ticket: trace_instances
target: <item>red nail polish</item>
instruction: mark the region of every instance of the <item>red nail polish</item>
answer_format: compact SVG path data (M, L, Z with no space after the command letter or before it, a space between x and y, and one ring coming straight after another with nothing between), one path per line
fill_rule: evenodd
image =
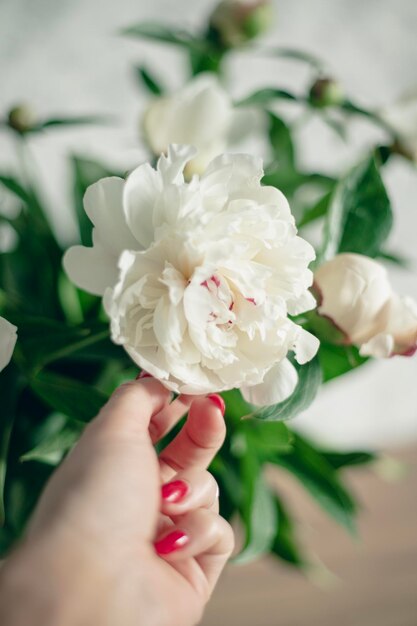
M160 555L166 555L178 550L184 547L189 541L189 537L184 532L179 530L175 530L166 536L155 543L154 545L156 552Z
M136 380L145 378L150 377L152 377L152 375L147 372L143 370L136 376Z
M161 489L161 493L163 500L168 503L178 503L184 498L188 491L188 484L181 480L175 480L163 485Z
M223 416L224 415L226 407L223 399L220 395L216 394L211 394L207 396L208 399L214 403L221 412Z

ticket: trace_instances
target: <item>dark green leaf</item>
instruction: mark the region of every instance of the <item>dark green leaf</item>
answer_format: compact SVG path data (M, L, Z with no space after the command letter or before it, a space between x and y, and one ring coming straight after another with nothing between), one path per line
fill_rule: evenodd
M151 94L158 96L162 95L165 90L163 88L159 81L150 73L148 69L143 66L135 67L135 70L139 85L146 87Z
M277 517L278 521L276 533L271 550L277 556L287 562L297 567L303 567L307 566L307 560L302 554L299 548L297 539L295 535L294 526L290 513L288 512L281 499L275 496L275 504L277 511Z
M343 468L367 464L375 461L377 457L374 453L360 451L350 452L339 452L323 450L321 453L325 460L336 470L342 469Z
M78 421L87 422L94 418L102 407L107 402L108 397L97 389L91 386L76 380L67 378L50 372L42 371L37 374L30 382L31 387L36 394L49 406L54 410Z
M30 195L18 180L14 177L7 175L0 175L0 183L7 189L20 199L23 203L28 204L30 201Z
M359 350L354 346L335 345L321 341L318 357L323 373L323 382L327 382L352 370L366 363L370 359L367 357L363 357L359 354Z
M355 524L356 504L352 496L342 483L337 473L325 457L304 439L300 435L294 434L293 446L290 453L283 455L277 455L273 462L285 468L296 477L323 509L327 513L348 530L353 533L355 532Z
M0 526L3 526L5 519L4 494L4 489L8 463L9 449L10 439L14 423L18 392L19 385L17 368L11 362L0 375L0 394L1 402L0 433Z
M35 447L21 456L21 461L38 461L55 465L62 459L63 455L69 451L75 444L78 440L85 426L84 423L73 420L67 420L58 431L52 433L44 439Z
M19 346L31 368L40 368L51 362L74 354L84 349L101 342L109 337L108 324L97 322L93 325L82 325L74 327L49 319L17 315L13 315L12 320L19 328Z
M150 22L143 22L126 28L121 31L122 35L138 38L147 39L155 41L177 45L198 52L206 52L208 48L207 42L203 39L195 37L190 33L185 30L178 28Z
M287 169L294 169L295 165L294 148L290 130L283 120L272 113L268 113L269 123L269 139L275 161L280 168Z
M392 253L385 251L379 251L376 257L385 260L405 269L412 269L412 262L410 258L397 253Z
M266 107L275 102L281 100L298 101L302 101L302 98L291 93L285 90L273 88L263 88L252 93L236 103L235 106L257 106Z
M298 371L299 379L296 387L292 395L286 400L275 405L259 408L250 413L247 417L254 418L261 420L287 420L292 418L309 407L316 395L320 386L322 379L322 375L320 365L317 357L308 363L299 367Z
M245 486L243 503L240 511L245 530L245 542L244 547L234 561L238 563L246 563L269 551L271 547L276 531L277 521L276 509L273 495L268 487L262 474L262 469L255 456L248 452L241 458L241 475Z
M323 255L324 259L332 258L337 252L351 252L367 255L372 257L377 255L388 236L392 227L393 217L390 202L384 185L374 159L370 157L355 167L337 185L331 200L326 222Z
M87 125L108 124L115 120L110 115L84 115L86 116L60 117L47 119L32 127L30 132L34 132L55 127L71 127L81 125Z

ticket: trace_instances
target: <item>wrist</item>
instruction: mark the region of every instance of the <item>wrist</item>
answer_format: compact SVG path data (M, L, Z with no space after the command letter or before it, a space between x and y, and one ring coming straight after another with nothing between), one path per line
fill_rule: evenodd
M68 543L70 550L62 540L57 541L48 536L47 542L42 538L32 539L21 544L0 569L0 625L5 626L56 626L82 626L93 623L101 623L98 614L103 606L103 601L110 589L109 576L102 563L97 563L86 550L78 548L74 550L72 543Z

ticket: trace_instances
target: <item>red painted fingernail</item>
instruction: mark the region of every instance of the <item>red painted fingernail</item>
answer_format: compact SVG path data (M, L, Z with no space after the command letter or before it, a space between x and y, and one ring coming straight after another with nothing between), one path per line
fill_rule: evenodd
M175 503L179 502L184 498L188 491L188 484L181 480L175 480L163 485L161 489L161 493L163 500L169 503Z
M165 537L156 542L154 545L156 552L160 555L166 555L178 550L184 547L189 541L188 535L184 532L179 530L175 530L169 534Z
M153 376L149 373L143 370L136 376L136 380L148 377L152 377Z
M226 407L225 403L223 399L220 395L216 394L211 394L206 397L215 404L217 408L221 411L222 415L224 415Z

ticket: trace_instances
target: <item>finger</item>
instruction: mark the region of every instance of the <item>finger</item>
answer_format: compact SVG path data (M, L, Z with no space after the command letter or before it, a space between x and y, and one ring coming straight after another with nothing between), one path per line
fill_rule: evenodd
M195 576L195 570L186 560L194 557L200 567L208 584L208 591L211 592L234 547L234 536L231 526L220 516L206 509L198 509L175 519L175 526L171 528L155 542L155 549L158 555L169 562L187 576ZM194 585L195 579L189 581Z
M130 436L147 433L152 416L158 413L168 404L172 394L161 383L152 377L127 382L117 388L101 411L96 419L90 424L90 429L99 430L109 435L126 435Z
M168 481L176 472L192 468L206 469L224 441L226 430L223 416L225 407L223 399L215 393L205 398L195 400L191 405L188 417L182 429L174 439L160 454L160 461L162 478L164 482Z
M218 514L218 497L219 491L218 486L213 476L205 470L193 469L180 472L169 482L164 484L161 489L161 513L172 518L178 516L182 515L198 508L207 508Z
M155 414L152 418L149 430L153 444L161 439L177 424L180 419L186 415L192 402L196 399L196 396L192 396L183 394L179 396L172 402L162 408L162 410Z

